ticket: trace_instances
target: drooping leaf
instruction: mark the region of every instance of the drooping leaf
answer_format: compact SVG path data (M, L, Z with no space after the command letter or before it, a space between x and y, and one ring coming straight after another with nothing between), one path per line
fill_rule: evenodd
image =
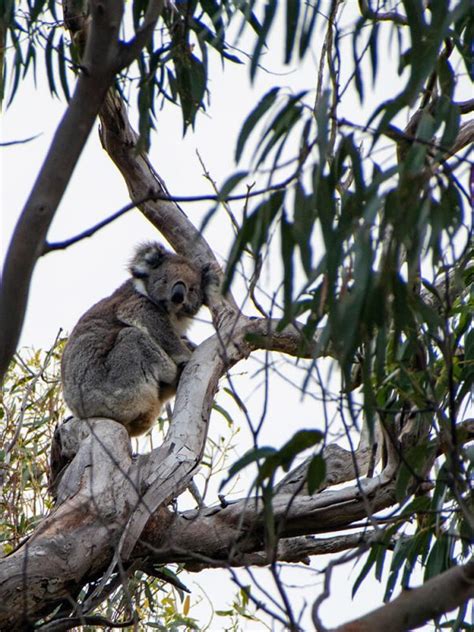
M219 489L221 490L233 477L250 464L255 463L276 453L276 449L272 447L261 447L259 448L255 448L248 451L229 468L229 474L227 478L221 482Z
M299 46L299 53L300 59L303 59L308 50L319 11L320 0L316 0L310 3L304 3L305 8L301 24L301 30Z
M284 59L286 64L290 63L294 47L298 25L298 21L300 10L300 0L286 0L286 30L285 53Z
M294 270L293 259L295 244L292 228L292 224L287 219L286 214L283 210L281 221L280 219L282 259L284 267L283 287L284 301L284 308L283 321L288 322L292 319L293 291L293 282Z
M57 52L58 56L59 74L61 84L65 98L69 103L70 97L69 84L68 84L66 63L65 58L65 54L64 39L61 35L58 45L58 50Z
M281 209L285 196L285 190L277 190L272 193L268 199L259 204L255 210L245 219L239 232L235 240L228 258L226 273L223 285L223 292L226 292L229 288L235 271L235 267L243 251L248 244L252 247L254 255L258 255L264 243L266 242L269 231L277 215Z
M270 31L276 12L277 4L277 0L268 0L265 6L263 23L259 32L256 44L251 58L250 69L250 76L252 81L254 80L258 66L259 66L261 54L263 49L266 44L267 37Z
M274 103L277 97L279 90L278 86L269 90L262 98L257 105L248 116L243 125L239 134L236 146L235 157L235 161L239 162L244 148L249 136L261 118L271 107Z
M308 466L307 477L308 494L313 495L315 491L317 491L325 479L326 473L326 464L323 456L319 454L320 455L315 455Z

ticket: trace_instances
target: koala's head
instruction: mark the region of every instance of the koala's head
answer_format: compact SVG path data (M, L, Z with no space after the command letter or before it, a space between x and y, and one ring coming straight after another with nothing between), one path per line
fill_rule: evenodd
M203 304L202 275L202 270L191 261L186 258L166 250L161 244L151 242L143 245L138 248L131 262L129 269L133 277L135 289L160 308L169 313L186 316L194 316Z

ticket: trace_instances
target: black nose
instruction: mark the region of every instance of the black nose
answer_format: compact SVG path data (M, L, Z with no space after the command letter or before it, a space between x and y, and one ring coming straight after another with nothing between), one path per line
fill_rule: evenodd
M180 304L184 302L185 296L186 288L185 284L181 282L177 282L173 287L171 297L172 302L176 304Z

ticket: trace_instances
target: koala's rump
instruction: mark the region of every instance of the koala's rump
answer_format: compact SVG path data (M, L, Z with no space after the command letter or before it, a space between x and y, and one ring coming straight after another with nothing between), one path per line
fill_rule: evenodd
M175 381L177 372L176 365L146 333L135 327L121 327L109 322L102 322L100 328L96 322L94 327L85 327L73 334L63 354L63 368L62 372L64 396L71 411L80 418L99 417L109 417L126 425L132 435L139 434L145 431L153 424L160 412L160 381ZM68 356L74 356L74 362L68 362Z

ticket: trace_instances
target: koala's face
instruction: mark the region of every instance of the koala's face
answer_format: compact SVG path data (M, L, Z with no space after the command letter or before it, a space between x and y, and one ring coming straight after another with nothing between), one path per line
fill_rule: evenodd
M165 250L160 244L150 243L140 247L131 263L130 270L134 278L135 288L167 313L185 316L194 316L203 304L202 271L198 266L194 266L190 260Z
M177 257L166 260L155 269L151 271L147 279L144 279L145 288L150 299L169 313L179 314L185 316L194 316L199 310L203 303L203 296L201 284L201 271L192 267L191 265Z

